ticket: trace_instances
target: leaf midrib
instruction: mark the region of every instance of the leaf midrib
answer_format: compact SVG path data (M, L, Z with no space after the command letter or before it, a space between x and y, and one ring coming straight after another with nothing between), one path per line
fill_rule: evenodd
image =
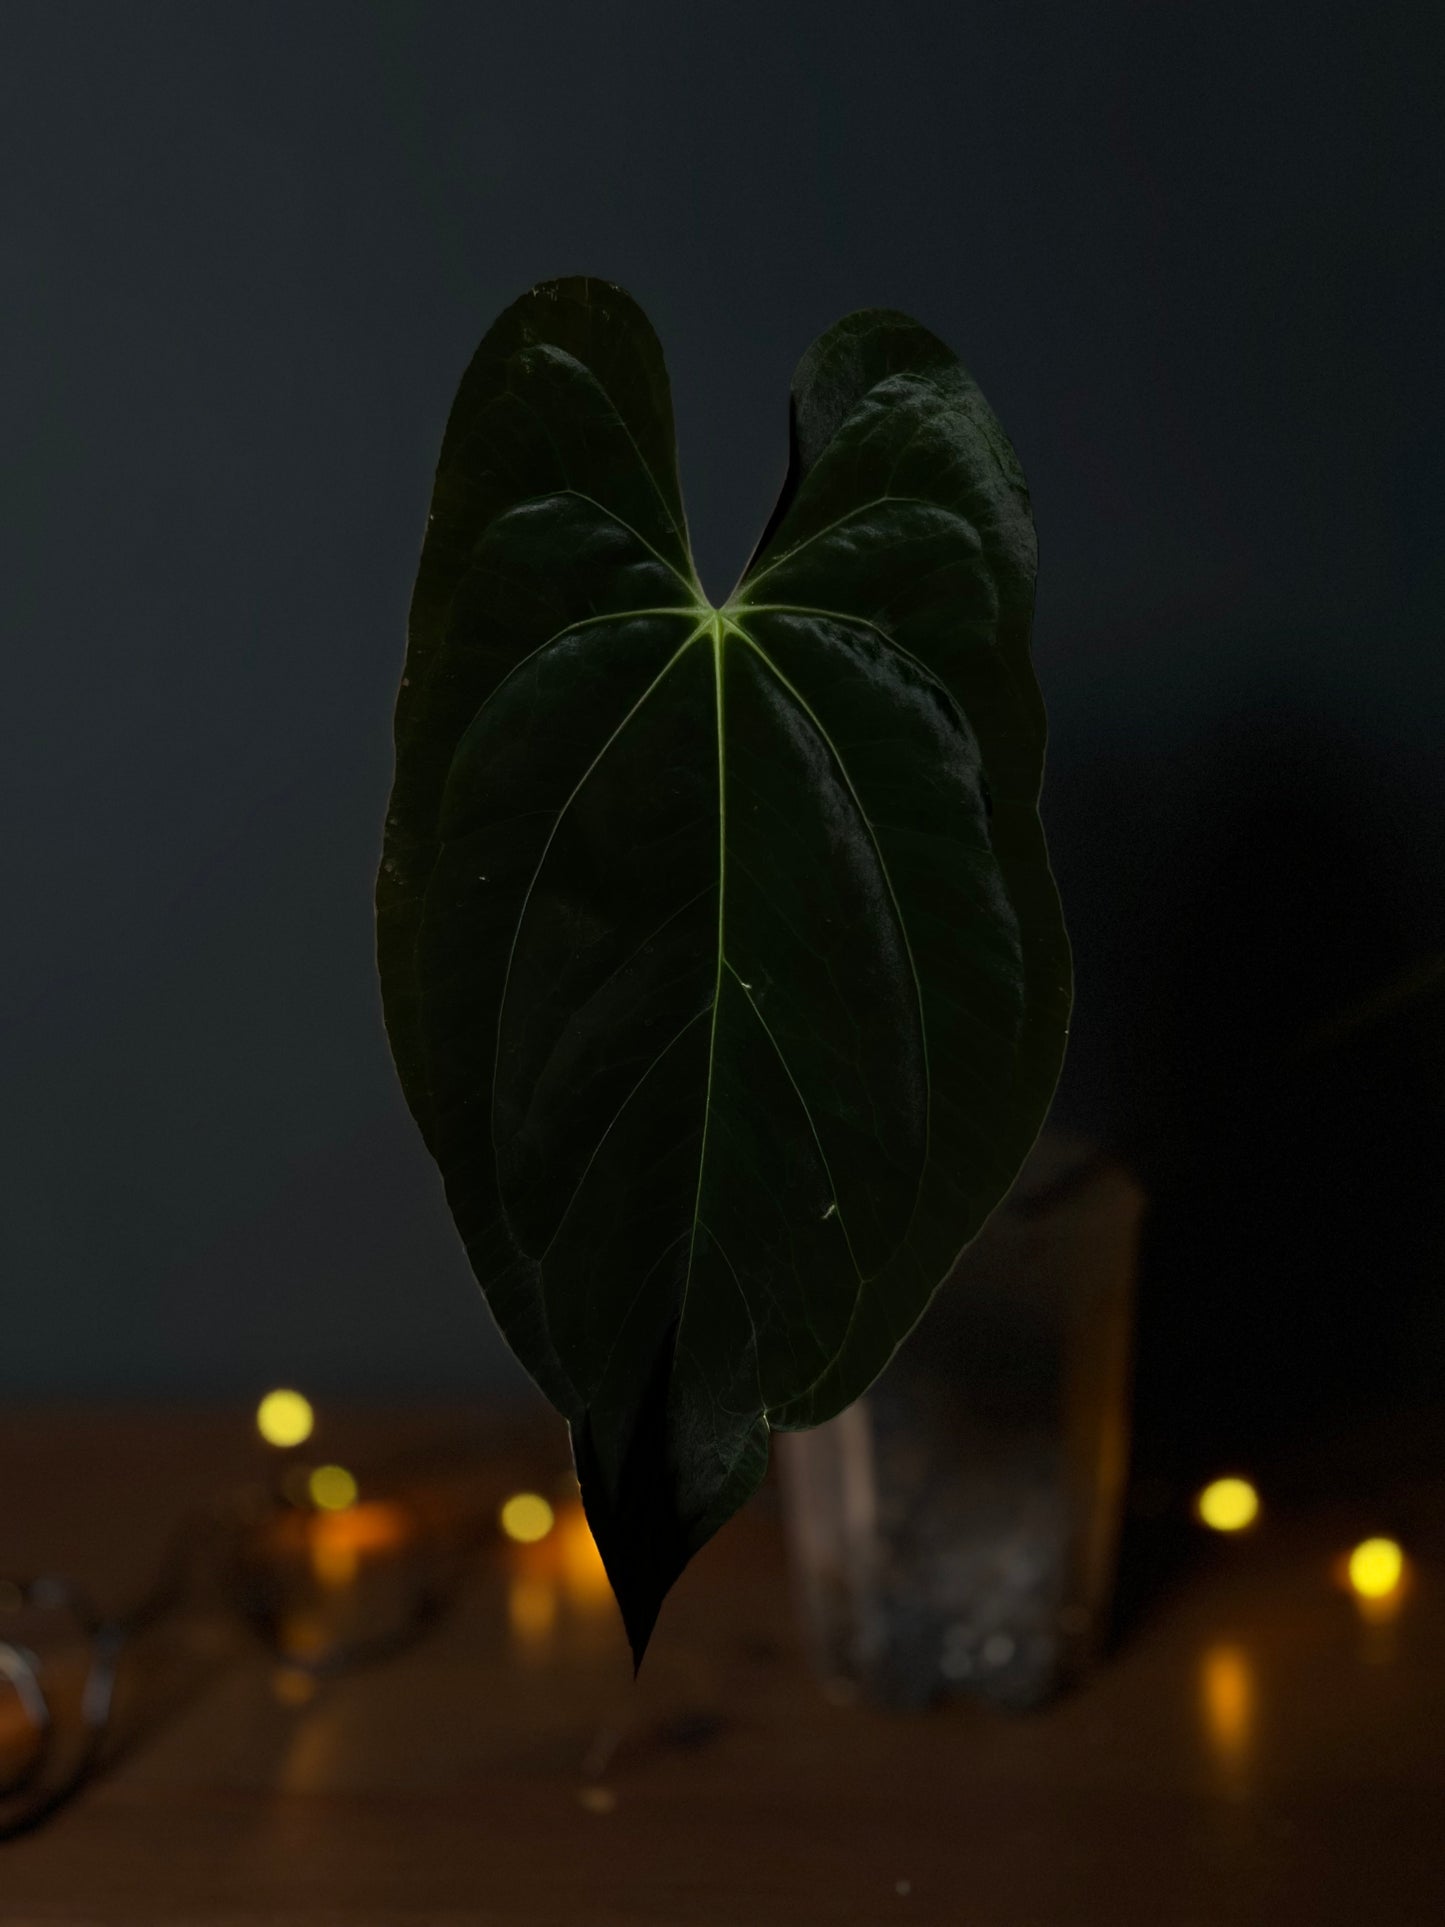
M927 1166L931 1108L931 1073L922 989L909 932L875 827L862 802L843 755L812 706L739 619L750 613L767 613L767 605L755 607L731 599L720 610L703 603L649 612L695 616L694 628L615 725L565 799L552 824L518 912L499 1001L493 1091L497 1088L506 1007L517 949L535 888L562 823L576 798L628 725L695 645L707 637L712 650L718 778L718 905L715 977L711 1008L703 1118L693 1210L688 1231L688 1259L678 1306L676 1331L679 1342L696 1262L708 1152L723 977L727 969L738 975L726 953L727 787L723 661L726 638L732 634L754 654L822 742L838 770L866 832L893 912L914 987L925 1083L924 1148L914 1202L915 1213ZM858 1284L849 1330L866 1282L887 1266L887 1258L866 1276L858 1261L812 1110L770 1027L765 1025L814 1138ZM805 612L826 619L859 622L896 649L896 641L873 622L841 612L809 609ZM554 1240L586 1181L596 1157L594 1149L554 1232ZM516 1249L525 1255L526 1248L503 1202L501 1208ZM494 1097L492 1121L494 1159L499 1161ZM614 1124L636 1093L634 1088L612 1119ZM625 620L632 611L596 621ZM699 1010L683 1028L689 1029L703 1014ZM837 1350L824 1367L824 1374L836 1362ZM897 1243L906 1243L906 1226Z
M709 1040L703 1123L687 1265L678 1309L676 1342L680 1342L685 1312L695 1264L697 1235L701 1222L701 1199L707 1164L707 1144L712 1112L712 1095L716 1057L718 1017L726 957L724 928L726 889L726 763L722 655L725 618L722 612L714 612L711 621L714 675L715 718L718 782L718 870L717 957Z
M726 766L722 663L725 632L730 632L754 652L820 738L835 763L867 833L895 916L914 988L924 1073L924 1145L910 1218L892 1251L866 1279L858 1260L812 1110L776 1038L749 994L747 999L777 1053L815 1141L839 1223L858 1282L845 1333L851 1332L866 1283L883 1269L906 1240L916 1212L928 1163L931 1126L931 1072L923 992L909 932L876 830L862 802L844 758L812 706L737 619L748 608L730 599L712 618L718 770L719 855L717 965L709 1043L703 1126L687 1266L679 1303L675 1344L679 1342L695 1264L711 1115L718 1018L724 970L730 970L741 986L743 980L726 955L725 935L726 855ZM841 1354L841 1342L818 1376L825 1376Z

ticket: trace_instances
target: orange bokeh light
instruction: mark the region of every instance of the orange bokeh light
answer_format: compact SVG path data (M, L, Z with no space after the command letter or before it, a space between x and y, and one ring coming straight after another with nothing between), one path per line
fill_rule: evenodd
M355 1580L363 1556L395 1550L412 1536L413 1522L407 1510L395 1503L375 1500L360 1502L344 1510L311 1514L306 1519L307 1541L312 1570L319 1583L332 1588L340 1588Z
M557 1541L562 1580L570 1602L587 1612L612 1602L611 1586L580 1500L574 1500L563 1506L558 1515Z

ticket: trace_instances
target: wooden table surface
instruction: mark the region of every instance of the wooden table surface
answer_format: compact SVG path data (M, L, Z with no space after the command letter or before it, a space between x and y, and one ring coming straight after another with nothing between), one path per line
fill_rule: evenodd
M768 1490L697 1562L671 1599L636 1687L613 1612L581 1575L559 1579L501 1544L480 1556L452 1613L403 1655L306 1691L258 1645L185 1630L214 1663L118 1766L39 1832L0 1847L0 1922L331 1926L335 1923L622 1924L948 1923L950 1927L1205 1927L1268 1922L1273 1927L1437 1927L1445 1918L1445 1506L1436 1508L1434 1543L1412 1543L1412 1587L1394 1618L1369 1624L1330 1573L1357 1522L1309 1510L1218 1545L1148 1614L1092 1682L1046 1713L1015 1718L966 1708L903 1717L829 1699L804 1668L787 1597L776 1495ZM257 1473L261 1454L245 1412L108 1413L12 1413L0 1423L0 1569L65 1569L117 1606L149 1579L173 1522L190 1505ZM484 1509L514 1484L545 1484L563 1465L554 1431L491 1431L458 1415L353 1414L324 1423L316 1450L364 1468L398 1448L455 1441L474 1467L467 1490Z

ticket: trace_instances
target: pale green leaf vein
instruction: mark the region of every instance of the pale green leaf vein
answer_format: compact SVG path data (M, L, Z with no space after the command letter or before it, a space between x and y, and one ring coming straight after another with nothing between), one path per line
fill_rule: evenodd
M749 1006L772 1046L803 1111L828 1183L833 1209L861 1287L863 1276L847 1227L838 1188L833 1176L822 1138L811 1108L779 1040L758 1004L751 989L729 961L725 966L740 987Z
M841 752L809 702L755 639L737 621L723 616L727 626L752 650L805 716L834 761L872 845L881 878L891 904L909 968L915 995L925 1083L924 1129L925 1149L919 1176L919 1190L928 1157L927 1145L931 1122L931 1070L929 1062L927 1030L922 984L903 910L884 855L878 833L862 801Z
M920 507L931 511L947 520L959 523L977 540L977 532L966 518L928 498L885 494L855 507L778 554L772 562L742 583L735 607L749 608L749 592L760 582L786 563L792 561L805 550L854 519L888 503Z
M723 980L726 853L726 773L723 680L723 618L715 614L704 626L712 629L717 755L719 843L718 854L717 968L714 989L703 1114L703 1125L687 1265L678 1311L677 1344L681 1343L685 1310L693 1272L706 1162L716 1053L718 1015Z
M590 1154L546 1246L536 1257L538 1264L546 1260L555 1245L583 1189L595 1163L615 1127L643 1086L673 1049L694 1026L710 1013L705 1005L688 1019L648 1063L617 1107Z
M701 635L715 624L712 617L697 626L651 680L607 737L560 806L528 883L518 914L508 955L498 1007L497 1033L492 1082L493 1097L492 1124L494 1157L497 1152L495 1095L499 1082L499 1071L507 1002L518 945L536 886L561 826L574 802L590 778L633 719ZM508 1219L509 1230L519 1250L524 1249Z

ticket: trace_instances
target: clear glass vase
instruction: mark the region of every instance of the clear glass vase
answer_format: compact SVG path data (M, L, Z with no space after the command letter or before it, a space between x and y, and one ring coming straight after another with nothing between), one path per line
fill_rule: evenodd
M1040 1141L1012 1191L949 1277L925 1318L866 1397L825 1426L776 1438L794 1583L814 1664L834 1690L898 1706L919 1706L960 1692L1018 1709L1040 1705L1078 1677L1096 1655L1106 1631L1127 1462L1129 1368L1141 1192L1125 1170L1079 1140L1050 1132Z

